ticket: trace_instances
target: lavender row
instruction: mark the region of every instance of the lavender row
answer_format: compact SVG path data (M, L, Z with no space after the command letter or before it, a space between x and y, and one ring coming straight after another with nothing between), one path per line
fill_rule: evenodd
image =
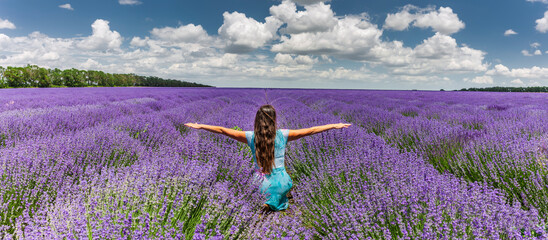
M325 102L323 98L300 98L305 102L323 111L338 115L347 120L357 124L368 131L383 137L386 141L403 150L417 152L431 163L441 172L447 172L472 182L479 182L502 190L508 198L509 203L519 202L524 209L537 208L542 218L546 219L548 211L548 180L545 160L548 149L546 145L548 126L546 115L548 109L544 103L547 98L542 94L468 94L463 103L453 104L462 93L422 93L413 100L406 99L404 95L385 94L367 102L356 96L352 99L337 95L330 96L338 100ZM404 99L410 103L403 106L385 103ZM501 97L505 97L506 104L499 103ZM442 94L446 98L439 98ZM331 110L337 109L338 113Z
M504 196L498 191L480 184L466 182L447 174L442 174L414 153L400 153L398 149L386 144L384 140L359 128L318 134L293 143L290 153L295 161L290 163L293 171L301 173L295 188L296 200L306 209L305 214L307 224L313 225L321 236L331 239L398 238L417 238L426 239L449 238L519 238L527 236L540 236L544 233L535 210L525 211L521 209L519 204L508 205ZM289 98L297 96L312 97L305 92L290 93L282 91L275 95L291 97L279 98L283 101L284 116L293 116L295 122L313 125L343 121L332 115L319 113L301 103Z
M258 186L252 181L250 156L243 144L238 144L207 132L190 132L181 127L182 123L192 121L249 128L254 110L260 105L263 98L250 95L244 98L228 92L219 97L217 92L207 99L188 104L181 102L181 107L171 107L171 102L158 101L159 111L135 113L130 116L111 115L106 123L76 131L67 131L54 136L39 136L30 140L18 142L1 150L2 184L6 186L0 193L2 199L1 211L9 213L2 220L4 237L16 236L29 239L44 238L58 239L69 238L133 238L138 239L161 238L173 239L212 238L268 238L297 235L312 237L313 233L300 225L299 211L294 211L291 216L273 215L266 217L260 215L259 208L264 197L257 193ZM87 121L85 114L74 118L75 122ZM289 228L278 222L285 221L295 222ZM257 230L268 226L269 231ZM148 96L158 100L161 96Z

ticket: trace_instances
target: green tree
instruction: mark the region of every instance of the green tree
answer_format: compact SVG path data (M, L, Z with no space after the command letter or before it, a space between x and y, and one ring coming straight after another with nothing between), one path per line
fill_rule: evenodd
M54 69L49 71L49 73L51 81L52 84L58 86L63 86L65 85L62 77L62 72L60 69L56 68Z
M4 88L8 87L7 80L5 76L5 71L6 69L4 67L0 66L0 88Z
M61 75L65 86L70 87L76 87L77 83L76 77L74 73L73 69L65 69L67 70L63 70Z
M50 87L51 85L51 79L48 70L44 68L39 68L37 76L38 83L38 87L44 88L46 87Z
M4 73L9 87L17 88L18 87L25 87L25 82L23 74L23 69L19 67L10 67L8 66Z

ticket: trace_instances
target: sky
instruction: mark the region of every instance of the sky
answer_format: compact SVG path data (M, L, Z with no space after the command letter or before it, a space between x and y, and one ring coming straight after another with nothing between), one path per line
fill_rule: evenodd
M211 0L194 1L142 0L48 1L36 0L0 0L0 66L25 66L29 64L49 68L99 70L111 73L132 73L201 83L221 87L374 89L396 89L449 90L474 87L507 86L548 86L548 0L478 1L469 0L373 1L351 0Z

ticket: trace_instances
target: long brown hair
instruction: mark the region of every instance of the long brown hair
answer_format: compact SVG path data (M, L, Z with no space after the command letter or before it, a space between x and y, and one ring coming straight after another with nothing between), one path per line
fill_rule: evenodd
M255 141L254 139L255 149L255 155L257 160L257 164L262 168L262 173L266 174L270 174L274 166L274 148L276 133L276 112L272 105L264 105L259 108L256 114L254 125Z

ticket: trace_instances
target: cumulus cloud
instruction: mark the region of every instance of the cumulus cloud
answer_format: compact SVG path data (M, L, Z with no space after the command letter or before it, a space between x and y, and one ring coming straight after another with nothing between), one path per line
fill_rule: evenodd
M438 32L445 34L450 34L455 33L459 31L465 27L465 25L452 10L450 7L440 7L437 11L433 11L418 17L414 25L421 28L427 28L429 27Z
M174 42L195 42L206 41L210 39L209 35L206 32L201 25L187 24L189 25L184 25L177 28L168 27L160 28L154 28L151 32L152 36L162 40Z
M71 5L72 4L67 3L65 4L59 5L59 8L61 8L69 10L74 10Z
M536 30L542 33L546 33L548 30L548 12L547 10L544 14L543 18L538 19L534 22L536 22Z
M225 12L223 14L224 20L223 25L218 30L219 35L227 41L225 51L231 53L244 53L252 51L263 46L270 41L277 38L277 30L282 24L282 22L276 18L271 16L265 18L265 23L261 23L252 18L248 18L245 14L236 12L231 13Z
M330 30L337 24L337 20L334 16L334 14L329 5L322 3L323 2L305 6L305 11L297 11L296 5L292 2L288 1L284 1L279 5L270 7L270 14L287 24L287 27L281 30L282 33L292 34L306 32L321 32Z
M401 31L407 29L412 22L413 26L421 28L432 28L435 32L439 32L447 35L455 33L459 31L465 27L465 25L452 10L450 7L441 7L437 10L431 8L421 9L412 5L406 5L400 12L393 14L388 14L385 23L384 28Z
M81 69L90 70L100 69L105 68L99 62L90 58L88 58L84 63L80 64L80 67Z
M318 3L327 2L331 1L329 0L291 0L294 2L300 5L307 6L305 5L310 5Z
M130 45L132 46L139 47L143 47L147 46L147 44L150 39L149 37L143 38L145 39L138 37L133 37L131 41L130 40Z
M493 84L493 78L490 76L478 76L472 79L465 78L464 81L466 82L470 82L480 84Z
M406 5L403 9L403 10L394 14L388 14L385 20L385 23L383 27L384 28L400 31L407 29L412 22L415 21L417 16L415 14L411 14L410 11L418 9L418 8L412 5Z
M137 5L143 3L137 0L119 0L119 4L124 5Z
M541 79L545 79L548 78L548 68L534 66L530 68L519 68L511 69L501 64L497 64L494 68L487 71L486 74L489 75L497 75L515 78Z
M525 84L524 83L521 79L517 78L519 79L515 79L511 81L512 84L521 85Z
M271 50L278 53L304 55L325 55L339 58L369 62L375 65L381 65L387 67L395 74L410 75L415 75L453 71L487 71L487 65L483 63L485 52L464 46L458 46L456 40L440 31L414 48L405 47L401 41L383 41L381 38L383 31L373 24L364 16L351 15L337 18L337 24L327 31L319 32L304 32L282 35L280 42L272 46ZM434 10L419 14L427 19L449 12L441 7L439 12ZM395 28L399 25L394 19L388 21L391 27ZM407 12L417 7L405 6L403 13ZM400 28L409 23L399 24ZM292 15L291 11L284 14ZM428 14L436 12L433 16ZM419 19L415 15L414 19ZM436 25L436 29L441 28Z
M206 69L211 68L232 69L236 70L240 68L240 64L237 64L240 60L241 57L238 54L226 53L218 57L210 58L204 58L192 63L192 67L196 69L197 68Z
M23 66L29 64L35 64L44 67L49 67L68 68L73 67L77 68L89 65L81 65L86 62L88 58L97 61L109 61L110 63L102 66L107 70L107 66L111 72L119 72L131 69L124 67L125 63L121 60L120 55L113 55L121 52L120 45L122 40L119 34L108 29L108 22L99 19L92 24L93 34L86 37L64 38L53 38L39 32L33 32L26 36L12 37L0 33L0 57L0 65L6 66ZM110 51L102 51L111 48L117 49L115 53Z
M493 84L493 78L490 76L478 76L469 81L473 83L484 84Z
M51 38L39 32L33 32L27 36L21 37L10 37L0 33L0 55L5 54L3 58L0 58L0 65L16 65L37 64L41 66L48 66L53 61L58 62L63 60L63 55L69 53L74 44L74 39ZM9 49L9 52L2 52L4 50Z
M527 56L534 56L530 53L528 52L530 51L525 50L523 50L521 51L522 55Z
M536 49L537 48L541 46L541 44L537 42L532 43L530 45L531 47Z
M123 39L119 33L115 31L111 31L109 25L109 21L98 19L91 25L93 33L92 35L82 40L77 46L83 49L93 51L105 51L113 49L119 49Z
M281 42L272 46L272 51L284 53L305 54L311 54L316 55L325 54L338 56L351 59L364 59L371 48L377 45L381 42L380 38L382 31L362 17L356 16L347 16L338 20L337 25L333 27L330 31L322 32L305 32L281 37Z
M539 2L543 3L548 4L548 0L525 0L528 2Z
M314 64L318 62L318 58L313 58L309 56L303 55L301 55L294 57L289 54L285 54L279 53L275 56L274 60L276 63L284 65L310 65Z
M452 54L453 51L457 48L457 44L455 39L451 37L444 35L436 33L434 36L423 41L420 45L416 46L415 51L416 56L423 58L431 58L438 59Z
M409 61L406 65L397 68L393 71L402 73L413 74L438 73L446 71L465 72L471 71L474 72L478 72L487 70L487 64L483 63L485 52L465 46L459 46L454 38L438 33L435 34L435 35L425 40L411 51Z
M14 24L8 20L6 19L1 19L0 17L0 29L14 29L16 28Z
M535 50L533 54L536 55L542 55L542 52L538 49L536 50Z
M504 32L504 36L516 35L518 33L514 31L515 30L509 29Z

